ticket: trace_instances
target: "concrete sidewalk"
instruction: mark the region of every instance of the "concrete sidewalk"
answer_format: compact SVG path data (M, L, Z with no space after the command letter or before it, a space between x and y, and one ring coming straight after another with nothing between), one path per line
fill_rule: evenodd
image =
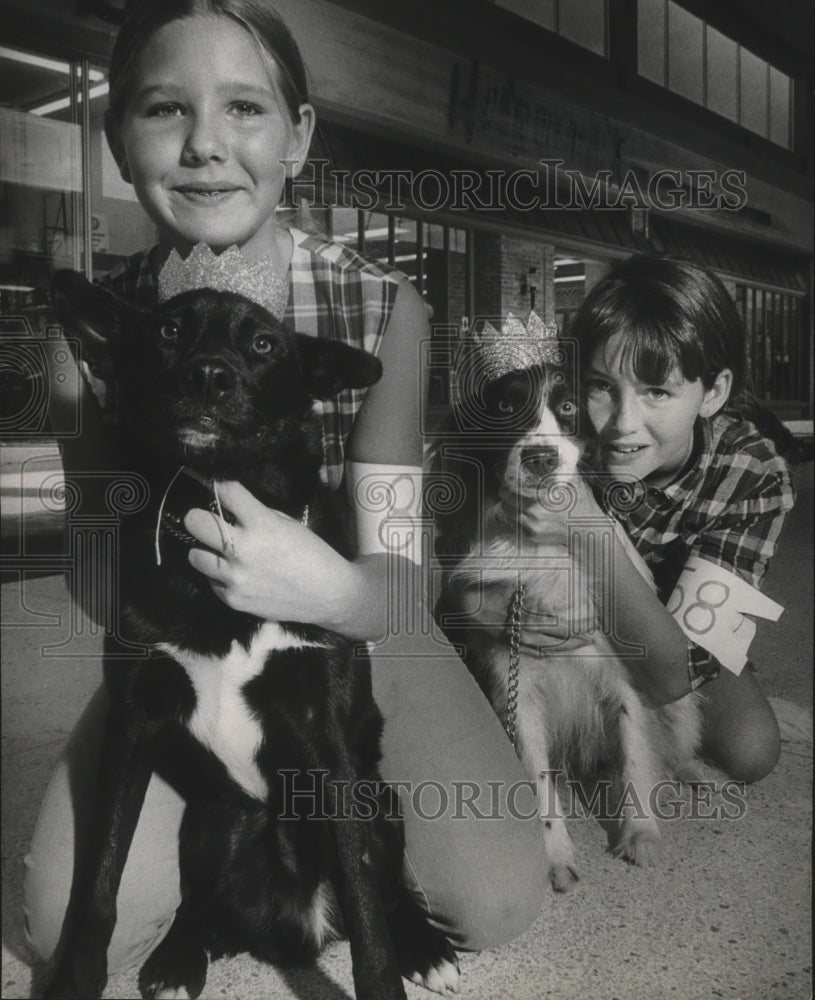
M608 855L599 825L588 819L570 823L582 879L573 894L545 897L538 921L525 935L501 949L462 955L461 996L486 1000L537 1000L548 997L564 1000L708 1000L804 1000L811 996L811 880L813 468L811 462L794 467L800 493L764 590L787 609L777 624L763 623L751 651L784 726L783 755L775 772L748 792L736 814L715 798L665 825L665 856L658 868L635 869ZM60 748L99 678L99 637L87 622L74 621L61 577L34 576L3 585L2 746L3 998L29 997L32 980L21 927L22 861L43 791ZM314 968L293 971L272 968L243 957L212 965L203 996L253 1000L339 1000L353 995L347 944L340 942L330 947ZM135 969L111 979L105 997L137 997ZM407 983L409 998L427 997L428 993Z

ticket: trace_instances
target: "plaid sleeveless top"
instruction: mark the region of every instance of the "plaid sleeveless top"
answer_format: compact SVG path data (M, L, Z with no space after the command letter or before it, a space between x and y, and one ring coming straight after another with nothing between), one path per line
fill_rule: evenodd
M389 268L322 237L310 235L292 228L293 249L289 275L289 297L281 323L293 332L337 340L376 354L394 305L399 285L397 273ZM323 429L324 459L323 474L331 488L338 488L343 478L346 444L357 413L365 397L366 390L343 390L334 398L319 403ZM150 250L134 254L116 267L101 283L117 295L138 308L151 309L157 305L157 275L153 265L155 254ZM116 422L116 404L110 387L91 382L108 421Z

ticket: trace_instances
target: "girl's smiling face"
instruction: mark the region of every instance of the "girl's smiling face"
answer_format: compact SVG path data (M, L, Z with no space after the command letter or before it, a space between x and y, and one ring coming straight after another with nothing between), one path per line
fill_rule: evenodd
M588 414L602 447L606 468L613 474L635 478L655 487L665 487L676 477L692 453L696 418L713 416L728 400L733 376L727 368L718 374L711 388L706 389L701 379L689 382L676 365L662 384L652 385L641 381L634 370L630 340L622 334L615 334L597 350L583 377Z
M124 178L132 183L139 200L158 227L162 248L185 251L201 241L218 250L236 243L252 258L273 254L277 229L275 214L287 176L283 161L293 162L292 174L298 173L307 154L315 117L309 104L300 107L300 122L294 123L267 62L249 32L226 17L199 15L173 21L156 31L141 53L135 66L122 119L109 125L108 137Z

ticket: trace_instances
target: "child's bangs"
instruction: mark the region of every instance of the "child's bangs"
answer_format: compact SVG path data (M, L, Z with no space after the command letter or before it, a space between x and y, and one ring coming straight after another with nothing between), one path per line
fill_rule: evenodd
M705 363L695 336L692 331L666 324L642 323L621 331L627 343L623 363L628 363L639 381L644 384L662 386L676 369L687 381L697 381L705 372Z

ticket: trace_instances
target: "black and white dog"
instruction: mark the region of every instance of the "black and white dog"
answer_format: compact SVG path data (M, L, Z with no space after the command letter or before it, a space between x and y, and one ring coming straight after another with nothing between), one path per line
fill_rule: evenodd
M326 941L343 929L350 941L356 994L373 1000L405 996L402 976L441 992L457 987L456 956L446 939L430 926L402 883L403 833L393 796L378 774L382 718L372 697L369 660L340 636L311 625L260 620L227 607L188 562L183 513L214 498L199 482L237 479L264 504L306 521L311 529L342 552L342 529L333 494L321 483L322 441L315 400L378 381L380 361L351 346L287 332L268 312L239 295L206 289L180 293L151 312L138 312L73 272L57 273L52 295L61 322L79 337L87 357L111 374L119 394L119 467L142 475L150 490L147 506L124 522L119 552L124 638L148 646L148 656L104 663L111 704L90 853L75 878L60 955L47 996L98 998L107 982L106 951L115 925L117 889L150 776L155 771L172 783L187 800L180 833L181 902L170 930L139 971L139 986L143 997L200 995L209 958L246 952L271 963L314 959ZM366 787L366 809L355 809L354 788ZM158 519L161 560L157 566L154 539ZM194 477L175 475L185 465Z
M648 797L667 773L690 776L699 738L699 715L693 696L657 712L635 691L601 624L579 563L563 545L539 544L502 508L509 495L536 498L562 518L570 484L587 467L587 451L578 434L581 413L567 352L552 345L548 355L558 363L539 362L512 369L505 347L493 345L500 357L484 372L477 355L458 382L458 398L437 439L435 465L452 493L461 499L436 516L442 583L436 614L499 715L511 721L518 753L536 784L552 887L563 892L577 879L574 855L556 785L557 774L593 784L591 803L611 805L610 837L615 851L634 863L649 864L657 856L660 834ZM513 637L513 607L517 622L541 626L534 647L521 641L518 623ZM492 628L478 609L493 608ZM598 789L611 794L595 799Z

